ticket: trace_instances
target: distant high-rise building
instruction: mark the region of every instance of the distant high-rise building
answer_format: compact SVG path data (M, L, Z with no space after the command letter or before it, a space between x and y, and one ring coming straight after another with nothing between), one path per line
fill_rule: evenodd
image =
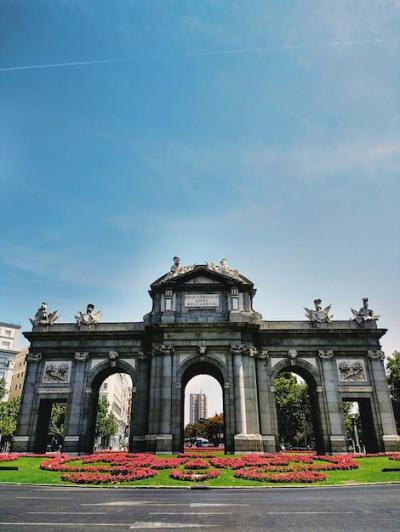
M195 394L191 393L190 396L190 423L197 423L201 419L207 417L207 396L202 393Z
M6 393L4 399L7 400L10 389L14 366L14 363L17 352L16 345L18 334L20 330L20 326L4 322L0 322L0 380L4 379L5 383Z

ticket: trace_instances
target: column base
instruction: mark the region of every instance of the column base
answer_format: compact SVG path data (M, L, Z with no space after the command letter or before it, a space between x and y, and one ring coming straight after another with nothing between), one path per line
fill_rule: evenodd
M147 434L145 436L146 450L151 452L164 453L173 453L173 434Z
M386 452L390 452L399 451L400 449L400 436L396 434L392 434L394 435L383 435L383 443L384 451Z
M263 452L263 440L261 434L234 434L234 449L235 453L238 452Z
M18 452L22 453L27 452L32 452L33 448L33 443L31 443L31 438L28 436L17 436L17 435L13 437L11 447L11 451L14 452Z
M345 453L349 452L348 451L347 444L347 439L345 436L341 435L330 435L331 450L332 454Z
M62 451L64 453L78 453L81 451L80 446L80 439L79 435L65 435L63 440ZM88 450L87 450L87 452L92 452Z
M263 452L268 452L275 453L276 451L276 439L274 435L262 435Z

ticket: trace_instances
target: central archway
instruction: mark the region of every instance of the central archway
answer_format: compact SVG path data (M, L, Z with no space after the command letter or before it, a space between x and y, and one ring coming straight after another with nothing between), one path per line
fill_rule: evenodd
M213 360L200 360L196 359L189 362L182 368L180 373L181 393L180 432L180 450L184 450L184 433L185 425L184 421L185 393L186 387L190 380L199 375L207 375L214 378L219 384L222 390L222 397L224 420L224 436L223 440L224 444L224 449L226 453L233 452L229 429L230 425L230 415L229 410L227 407L227 399L226 395L229 390L226 385L223 368L220 368L218 363Z

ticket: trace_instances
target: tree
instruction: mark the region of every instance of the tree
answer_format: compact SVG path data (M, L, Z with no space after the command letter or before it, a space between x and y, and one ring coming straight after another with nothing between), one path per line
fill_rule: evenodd
M2 451L6 451L9 447L11 442L12 437L15 433L17 424L17 420L20 407L20 398L15 398L7 401L0 402L0 427L1 443L0 447Z
M207 419L206 429L207 433L207 438L216 445L220 445L218 444L221 443L221 436L224 432L224 418L223 413L217 414Z
M304 446L313 443L314 435L312 422L311 407L308 392L307 384L298 382L296 378L293 374L284 372L276 378L274 386L278 415L278 424L281 444L292 446Z
M4 378L3 378L1 379L0 380L0 402L5 397L6 393L6 383Z
M389 389L393 405L397 428L397 430L400 434L400 351L395 351L392 356L388 358L387 365L387 374L389 386Z
M117 433L118 427L117 422L114 415L109 413L109 404L107 399L103 398L98 402L95 433L96 437L101 437L101 446L104 448L109 446L109 439Z
M66 403L54 403L52 407L48 434L50 438L52 449L57 450L61 448L63 440L64 432L64 423L65 419Z

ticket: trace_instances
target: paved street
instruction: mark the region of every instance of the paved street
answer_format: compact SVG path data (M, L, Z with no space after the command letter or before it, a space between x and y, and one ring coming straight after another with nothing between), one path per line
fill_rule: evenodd
M133 530L164 529L242 531L262 530L281 531L370 531L385 530L385 532L398 531L400 527L400 485L345 488L222 490L142 490L47 487L31 487L0 485L0 531L15 531L23 530L47 532L54 530Z

